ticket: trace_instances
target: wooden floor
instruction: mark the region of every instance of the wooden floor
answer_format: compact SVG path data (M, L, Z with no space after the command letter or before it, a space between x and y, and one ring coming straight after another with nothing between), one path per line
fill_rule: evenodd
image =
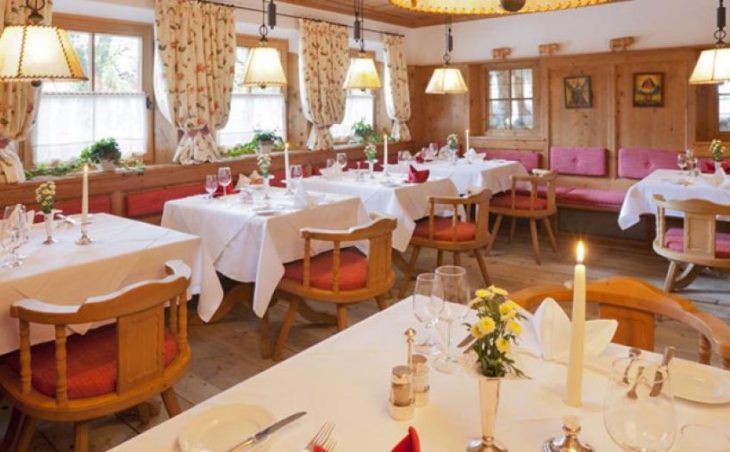
M221 322L212 325L192 324L190 330L190 339L193 350L192 364L188 375L175 387L184 410L270 367L274 363L260 358L257 330L258 320L247 307L239 306ZM488 261L489 269L495 283L511 291L534 285L562 283L571 278L574 261L573 253L575 238L564 234L559 237L560 253L553 253L543 242L543 266L534 264L529 237L520 229L513 245L508 244L505 236L500 236ZM657 285L661 285L667 266L663 260L655 256L648 245L636 242L611 242L587 238L588 278L597 279L617 275L626 275L643 278ZM91 435L91 449L97 451L105 450L166 419L164 411L148 425L142 427L135 416L123 413L95 421ZM701 276L683 295L695 301L700 308L730 321L730 284L727 278L718 274L707 273ZM672 321L662 321L657 328L657 350L669 344L678 347L678 356L695 359L697 336L690 331ZM73 432L71 425L41 423L33 442L33 451L71 451ZM298 322L292 331L286 356L291 356L336 333L334 327L314 327ZM354 323L376 312L375 302L369 302L351 309L350 320ZM468 266L474 287L481 284L475 262L470 259L462 263ZM420 268L434 268L435 253L423 252ZM0 431L4 432L10 409L3 400L0 412ZM271 316L275 322L283 317L283 306L276 306Z

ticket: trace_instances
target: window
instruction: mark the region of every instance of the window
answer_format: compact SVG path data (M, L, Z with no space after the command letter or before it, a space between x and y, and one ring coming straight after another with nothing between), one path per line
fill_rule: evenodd
M132 35L75 30L69 30L69 37L78 53L89 80L85 82L47 82L43 84L37 120L31 143L35 164L77 158L83 149L99 139L113 136L118 142L124 156L147 154L150 134L151 120L147 95L144 90L143 37L139 35Z
M335 141L344 142L349 141L352 135L352 127L357 121L362 121L374 127L374 96L370 90L362 90L356 89L349 91L347 95L344 119L340 124L333 125L330 130Z
M718 85L718 92L719 108L718 112L719 116L718 118L719 132L730 132L730 82L725 82Z
M512 69L510 70L494 70L488 71L488 114L487 129L532 129L534 125L533 108L534 104L533 93L533 69Z
M234 85L228 122L224 128L218 131L218 144L225 148L247 143L252 139L256 130L274 131L286 140L286 100L283 88L276 87L260 88L247 88L242 86L244 67L250 47L243 47L239 46L236 50Z

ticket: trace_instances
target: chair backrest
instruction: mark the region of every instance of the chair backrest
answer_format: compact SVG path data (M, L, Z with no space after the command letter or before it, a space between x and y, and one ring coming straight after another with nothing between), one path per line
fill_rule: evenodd
M377 214L371 214L372 221L365 225L345 230L301 229L301 236L305 240L303 264L303 287L311 288L311 274L312 240L333 242L332 292L340 293L341 255L342 245L360 241L368 241L367 270L368 269L366 290L375 290L392 284L395 277L392 265L392 234L396 227L397 221L393 218L381 216Z
M67 368L66 333L68 325L116 321L117 347L117 394L121 395L130 390L161 377L164 370L165 324L165 305L170 303L170 317L169 328L176 338L179 359L189 359L190 351L187 336L187 290L190 280L190 269L181 261L166 262L166 278L136 283L106 296L90 298L80 305L53 305L35 300L22 300L14 304L10 310L11 316L19 319L20 335L21 393L31 392L31 357L30 324L54 325L55 329L56 401L57 405L64 405L68 402L66 372Z
M648 283L638 279L625 277L615 277L587 283L587 302L599 304L599 316L603 318L616 319L619 323L614 342L647 350L653 350L655 339L655 316L659 315L675 320L688 326L700 334L699 362L709 364L712 350L722 358L724 368L730 368L730 325L708 313L702 312L690 301L662 291ZM571 288L557 285L528 288L511 294L512 299L529 311L534 311L544 299L550 297L560 302L571 301L574 293Z
M717 216L730 216L730 206L719 205L705 200L667 200L661 195L654 195L654 201L657 207L655 247L661 248L663 253L676 260L684 261L693 260L703 260L707 262L698 262L710 266L716 265L723 260L730 262L730 259L723 259L717 258L716 248L717 240ZM682 250L670 249L667 238L666 210L683 213L683 237L677 239L682 241Z
M492 195L490 190L484 188L471 193L467 196L463 197L429 197L430 207L428 222L428 240L434 240L435 226L435 219L437 218L438 206L448 206L453 210L451 232L451 242L457 242L457 228L459 223L475 223L476 227L476 234L473 242L480 244L484 244L488 243L490 237L488 224L489 214L489 203Z
M517 209L516 201L516 197L520 188L519 183L529 183L530 201L527 210L536 211L554 211L556 208L556 181L558 174L556 170L534 170L534 174L527 176L512 176L511 199L511 209ZM545 186L545 192L547 203L544 209L538 207L537 199L539 198L539 187Z

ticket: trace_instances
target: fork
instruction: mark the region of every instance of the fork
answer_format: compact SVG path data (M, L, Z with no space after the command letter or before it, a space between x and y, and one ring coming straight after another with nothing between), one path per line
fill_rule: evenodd
M320 447L324 448L328 452L332 452L336 445L336 441L330 437L335 427L335 424L331 422L326 422L312 439L307 445L305 451L313 451L315 447Z

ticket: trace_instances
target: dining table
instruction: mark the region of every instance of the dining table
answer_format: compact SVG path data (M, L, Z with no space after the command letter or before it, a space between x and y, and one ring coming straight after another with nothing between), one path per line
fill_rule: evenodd
M389 165L389 171L396 173L407 173L410 165L419 170L429 170L432 176L449 178L455 185L459 193L464 194L476 188L488 188L494 195L511 189L513 176L525 176L529 174L521 162L496 159L475 159L460 158L454 161L444 160L437 160L421 163L413 161Z
M356 175L358 171L350 171L331 176L316 176L305 178L301 180L302 187L308 191L343 194L360 198L368 212L377 212L397 219L397 225L393 235L393 248L400 252L406 251L416 226L416 222L429 214L430 208L429 196L435 196L440 197L459 196L459 191L451 179L447 177L431 176L427 181L420 183L411 183L405 180L404 174L394 173L387 175L382 172L375 172L371 175L361 171L359 179Z
M309 194L316 202L298 204L297 197L287 193L284 189L276 187L265 188L260 185L246 188L252 197L246 201L241 193L214 198L205 195L182 198L165 203L161 223L163 227L199 236L217 271L228 278L241 283L255 283L253 290L253 311L260 317L264 316L277 286L285 272L284 264L304 258L304 241L301 235L302 228L333 229L345 229L369 223L370 219L360 199L346 194ZM311 253L315 255L329 250L333 247L331 242L313 241ZM357 244L366 252L362 244Z
M190 295L199 294L198 315L205 321L215 312L223 297L223 291L211 261L199 237L122 217L102 213L92 215L88 229L92 244L79 245L75 242L80 236L79 216L74 216L60 223L53 233L56 243L43 244L46 234L43 222L30 226L29 241L18 249L24 257L22 265L12 268L0 268L0 355L17 350L19 344L18 321L10 317L10 305L22 299L33 299L56 305L80 305L90 298L114 293L132 283L165 277L165 262L172 260L183 260L191 269ZM55 334L52 326L34 325L31 329L31 341L37 343L54 340ZM98 325L72 325L72 332L83 333Z
M203 436L214 434L221 438L229 434L228 440L242 441L253 432L240 429L249 412L265 412L272 421L304 410L307 414L273 434L257 451L301 451L325 422L335 422L333 434L338 450L352 452L389 451L407 434L409 426L416 428L423 451L463 451L469 440L481 436L478 381L466 371L446 375L431 368L429 375L429 401L426 406L417 408L412 419L400 422L391 418L388 411L391 368L408 363L404 331L416 325L411 301L407 298L382 311L284 361L226 390L116 447L118 452L147 450L162 451L182 450L178 438L198 430ZM568 407L563 401L567 367L565 363L545 360L532 353L516 351L515 358L528 378L507 378L502 381L496 425L496 436L510 451L539 451L547 439L561 434L561 426L566 416L577 416L581 427L580 438L600 451L621 451L612 440L604 425L602 407L609 380L607 367L612 359L629 357L628 347L610 343L599 359L584 368L581 408ZM674 397L675 428L688 424L699 424L726 432L730 422L728 404L704 404L687 401ZM214 416L221 409L241 415L227 432ZM730 372L690 362L696 368L715 372L726 381L730 381ZM658 363L662 356L647 351L641 356Z
M654 195L661 195L668 200L688 200L692 199L703 200L721 205L730 206L730 177L723 182L716 180L714 175L709 174L691 175L687 172L677 170L661 169L655 171L629 188L621 208L618 219L619 226L624 230L639 223L641 215L650 214L656 214L657 207L654 202ZM678 217L682 213L667 211L666 215Z

